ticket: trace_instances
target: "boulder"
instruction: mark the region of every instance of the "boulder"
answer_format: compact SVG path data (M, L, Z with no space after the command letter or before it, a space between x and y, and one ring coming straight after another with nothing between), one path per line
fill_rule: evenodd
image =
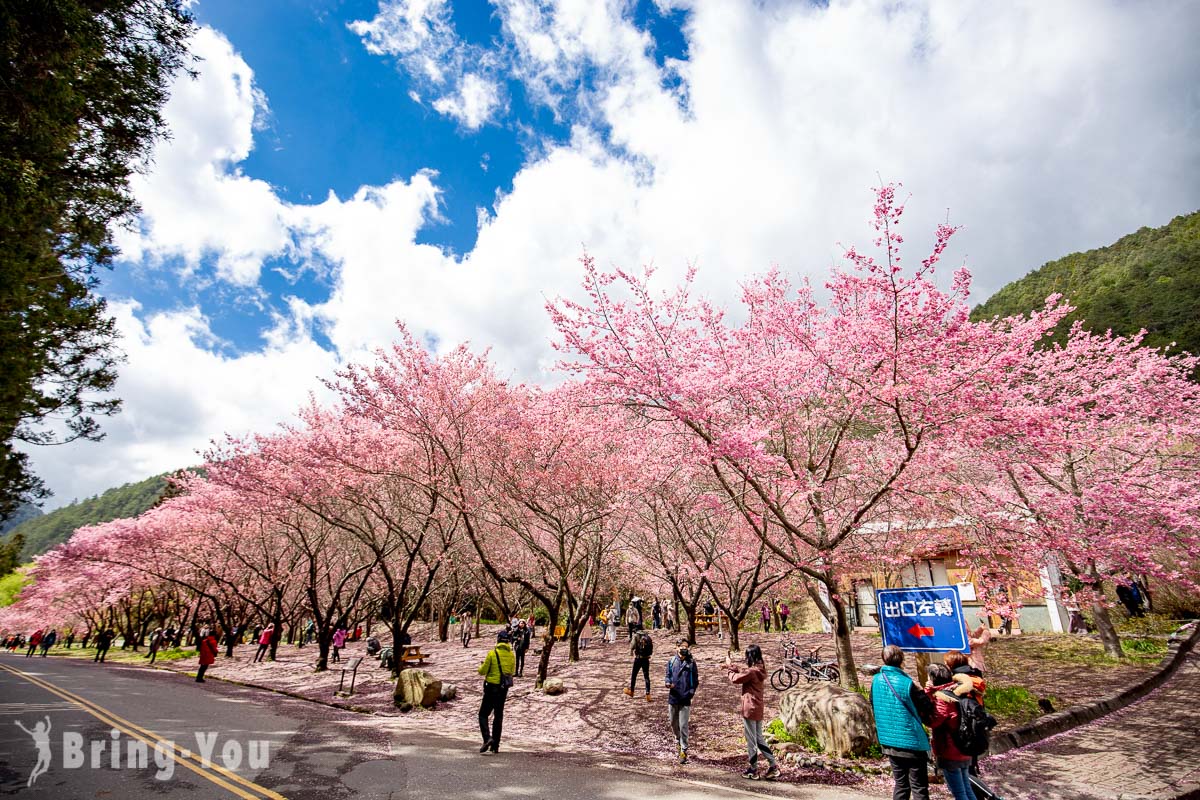
M438 680L430 673L424 670L413 668L400 671L394 692L394 702L398 707L407 704L414 707L419 706L427 708L433 707L439 698L442 688L442 682Z
M442 686L438 699L440 701L450 701L455 699L457 694L457 688L455 684L445 683Z
M543 684L543 692L548 695L560 695L565 692L565 687L562 679L557 677L548 677Z
M814 731L826 754L839 757L864 754L876 740L872 707L869 701L861 695L835 684L822 682L802 684L783 693L780 702L780 718L789 732L796 736L806 723Z

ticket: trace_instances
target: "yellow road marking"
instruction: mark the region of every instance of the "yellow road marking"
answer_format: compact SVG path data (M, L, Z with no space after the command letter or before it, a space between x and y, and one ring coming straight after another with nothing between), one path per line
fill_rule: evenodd
M173 749L170 754L175 761L198 775L246 800L287 800L283 795L253 782L211 761L206 762L196 753L169 742ZM93 716L128 735L153 747L158 743L167 741L154 732L137 725L88 700L37 677L5 664L0 664L1 668L58 696L79 707ZM250 793L214 775L210 774L204 770L210 770L255 793Z

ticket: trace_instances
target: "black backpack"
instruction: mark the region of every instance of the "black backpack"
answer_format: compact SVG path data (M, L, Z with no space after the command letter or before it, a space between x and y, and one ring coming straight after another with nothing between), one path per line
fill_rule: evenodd
M653 650L653 641L651 637L642 632L636 633L637 639L635 643L635 653L640 658L647 658L651 657Z
M958 709L958 727L951 732L951 738L957 748L963 755L978 756L985 754L989 748L989 732L997 723L996 719L986 711L973 693L957 699Z

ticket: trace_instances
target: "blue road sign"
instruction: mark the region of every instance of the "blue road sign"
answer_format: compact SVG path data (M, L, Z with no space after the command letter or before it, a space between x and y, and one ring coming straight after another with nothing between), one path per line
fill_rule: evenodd
M876 600L884 645L896 645L906 651L917 652L970 651L960 596L955 585L876 590Z

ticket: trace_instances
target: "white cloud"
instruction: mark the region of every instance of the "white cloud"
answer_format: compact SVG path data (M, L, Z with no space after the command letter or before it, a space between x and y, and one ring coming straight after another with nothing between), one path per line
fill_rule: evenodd
M485 48L462 41L453 27L449 0L393 0L380 3L378 14L371 20L357 20L347 24L350 30L361 37L368 51L378 55L394 56L424 94L433 98L432 106L435 111L456 120L468 131L478 130L503 108L500 83L484 74L496 67L496 57ZM420 104L421 94L411 89L409 97Z
M300 403L312 376L391 338L395 318L449 345L465 339L491 349L503 372L536 380L550 356L544 298L578 289L577 259L585 245L601 264L631 267L654 261L666 280L696 259L703 288L722 302L735 297L739 278L772 265L821 280L842 243L868 243L869 186L901 178L914 196L905 225L909 260L919 258L948 207L952 221L966 225L947 256L951 264L965 259L977 277L977 300L1052 257L1109 243L1125 233L1200 207L1200 53L1190 41L1200 22L1200 5L1164 2L1152 15L1122 2L1015 3L997 7L939 0L888 4L848 0L828 5L689 1L686 31L689 59L660 69L623 3L497 1L505 68L579 123L567 143L544 142L491 207L478 210L478 244L461 258L415 241L420 229L438 217L439 176L429 171L313 205L286 205L264 184L238 172L265 104L253 91L251 70L218 34L204 33L205 75L179 88L169 110L176 135L139 191L146 209L146 235L137 242L145 258L220 254L223 280L250 287L264 255L327 262L334 291L325 303L291 301L260 352L225 358L209 353L206 322L195 310L145 319L129 308L120 327L136 342L119 388L128 410L110 424L109 443L37 451L36 465L63 497L88 491L190 461L190 449L223 431L270 425ZM435 60L422 94L468 129L495 119L502 107L469 106L460 78L444 2L384 4L377 18L354 29L376 53ZM320 326L337 351L333 356L313 344L312 326Z
M467 129L473 131L478 129L489 120L501 105L498 84L472 73L463 76L456 94L443 96L433 103L433 108L438 112L456 119Z
M217 256L217 277L246 288L257 284L262 259L285 250L289 241L281 203L268 183L243 175L238 166L251 153L256 120L267 112L266 98L253 86L253 72L222 35L208 28L200 28L190 47L200 59L197 79L177 79L164 113L173 136L156 147L152 172L134 177L133 187L145 210L139 232L121 232L117 241L128 260L181 258L193 271L207 254Z

